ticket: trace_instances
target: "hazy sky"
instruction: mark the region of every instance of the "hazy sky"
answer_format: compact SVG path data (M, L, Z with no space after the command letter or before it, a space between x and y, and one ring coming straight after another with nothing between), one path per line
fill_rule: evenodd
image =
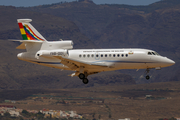
M24 6L26 7L30 6L34 6L48 4L57 3L63 1L69 2L73 1L77 1L75 0L0 0L0 5L9 5L18 7L20 6ZM160 1L161 0L93 0L94 3L99 4L106 4L104 3L113 4L121 4L136 5L148 5L155 2Z

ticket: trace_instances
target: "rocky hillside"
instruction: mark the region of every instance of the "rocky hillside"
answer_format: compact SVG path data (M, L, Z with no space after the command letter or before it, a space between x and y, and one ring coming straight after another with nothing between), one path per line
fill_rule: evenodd
M103 48L144 48L151 49L156 51L163 56L166 56L172 59L177 63L173 67L164 68L160 71L151 70L150 74L152 77L151 81L145 81L142 77L144 70L136 72L133 70L121 70L121 72L127 73L133 76L137 83L164 81L169 81L171 80L176 81L180 80L179 73L179 49L180 41L179 43L180 19L180 0L162 0L147 6L140 6L118 5L107 5L109 4L101 5L97 5L91 2L87 2L86 0L79 2L73 2L60 4L46 5L34 7L24 8L17 8L23 10L35 11L41 13L45 13L53 15L58 17L62 17L74 22L79 28L81 32L85 34L91 41L95 43L98 47Z
M38 88L61 88L84 87L112 84L131 84L138 83L153 82L176 81L180 80L179 74L180 64L180 44L179 40L180 36L180 2L177 0L165 0L146 6L109 5L108 4L102 5L97 5L86 0L80 2L60 3L49 5L45 5L33 7L20 8L4 6L0 6L0 37L1 41L0 48L0 63L1 61L0 70L0 81L1 79L0 89ZM16 56L20 51L14 49L19 43L6 41L9 39L22 39L19 30L16 19L21 18L29 18L34 19L32 23L43 36L49 40L72 39L75 45L74 48L146 48L154 50L160 54L174 60L177 63L173 66L165 68L159 71L151 70L150 74L152 78L147 82L143 76L144 70L134 71L136 70L124 70L102 73L95 75L89 76L90 82L88 85L84 86L77 77L73 78L66 76L73 72L67 71L62 71L25 62L18 60Z
M46 67L33 64L18 60L16 56L19 53L24 51L22 50L18 50L14 49L20 44L17 42L8 41L8 39L22 39L17 22L17 19L22 18L29 18L33 19L32 25L47 39L50 40L69 39L73 40L75 44L74 47L77 48L97 48L93 42L80 32L79 28L72 22L66 19L47 14L38 13L25 10L20 10L14 7L0 6L0 40L0 80L1 84L0 85L0 89L32 89L37 88L35 89L46 88L66 88L85 87L97 85L118 84L134 84L135 82L130 75L121 74L117 73L112 73L112 75L99 74L99 76L93 76L89 79L92 79L88 85L84 85L77 77L72 78L67 76L73 72L69 71L63 71L56 69ZM113 80L107 78L113 76ZM101 82L97 81L100 80Z

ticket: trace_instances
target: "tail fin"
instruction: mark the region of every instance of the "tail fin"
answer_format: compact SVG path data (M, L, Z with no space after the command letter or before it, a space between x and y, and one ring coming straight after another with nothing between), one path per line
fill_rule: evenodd
M33 26L29 23L33 20L29 19L17 19L18 24L20 29L21 34L23 38L23 40L31 40L42 41L46 41L46 40Z

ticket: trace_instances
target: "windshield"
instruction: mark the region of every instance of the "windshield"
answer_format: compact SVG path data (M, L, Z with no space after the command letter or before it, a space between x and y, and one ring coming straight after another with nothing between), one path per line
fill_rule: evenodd
M160 55L156 52L155 53L156 55Z
M160 55L156 52L154 51L150 51L146 54L151 55L158 55L158 56Z

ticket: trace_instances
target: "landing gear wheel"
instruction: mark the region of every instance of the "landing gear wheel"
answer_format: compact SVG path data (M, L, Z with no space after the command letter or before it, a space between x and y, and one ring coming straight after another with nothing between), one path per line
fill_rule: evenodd
M147 74L146 79L149 80L150 78L149 74L148 76Z
M89 80L86 78L85 78L81 81L85 84L88 84Z
M80 73L79 76L80 79L85 79L85 75L82 73Z

